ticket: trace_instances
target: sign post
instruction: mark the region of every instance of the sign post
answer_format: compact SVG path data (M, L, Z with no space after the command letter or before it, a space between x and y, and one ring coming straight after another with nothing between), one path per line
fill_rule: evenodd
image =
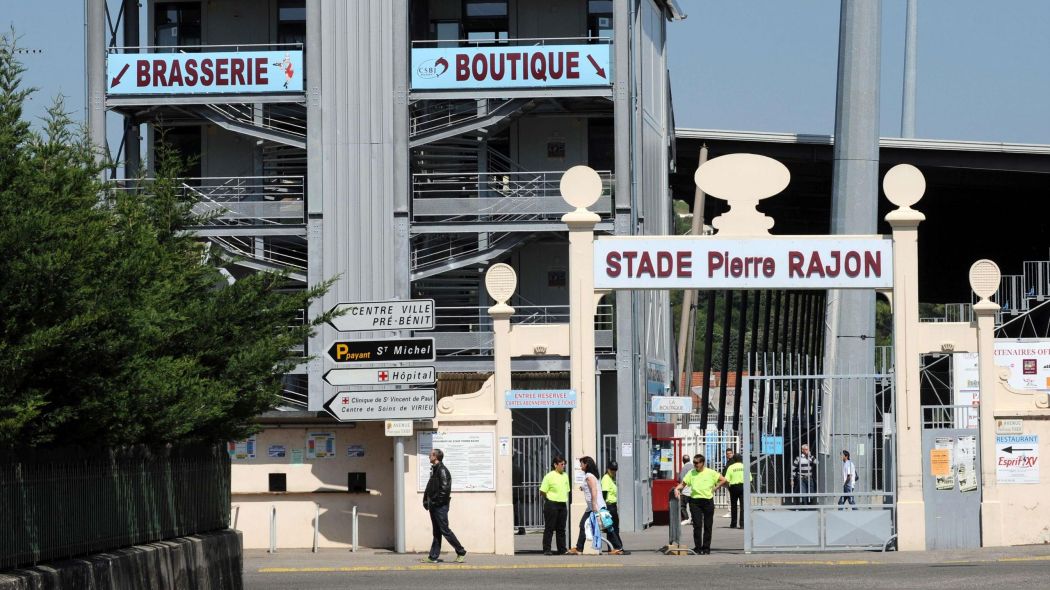
M393 300L387 301L343 303L334 306L333 310L342 314L328 322L339 332L394 330L432 330L435 325L435 303L433 299L422 299L420 300Z

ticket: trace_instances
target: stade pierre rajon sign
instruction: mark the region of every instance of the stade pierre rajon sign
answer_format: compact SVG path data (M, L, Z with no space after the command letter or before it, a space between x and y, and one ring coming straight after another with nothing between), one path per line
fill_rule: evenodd
M694 288L733 289L809 289L892 288L892 240L878 236L797 236L780 238L772 236L758 239L724 239L700 237L603 237L595 240L594 285L595 289L671 289Z

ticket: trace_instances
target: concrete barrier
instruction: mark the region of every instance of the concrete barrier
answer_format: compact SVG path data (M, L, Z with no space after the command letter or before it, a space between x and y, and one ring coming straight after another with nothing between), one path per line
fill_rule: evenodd
M228 530L179 538L25 568L0 573L0 590L132 590L146 588L160 590L243 590L243 558L240 532Z

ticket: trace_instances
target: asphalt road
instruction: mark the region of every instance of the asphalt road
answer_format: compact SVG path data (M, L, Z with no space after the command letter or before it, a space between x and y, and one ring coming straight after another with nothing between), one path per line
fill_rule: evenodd
M365 588L374 590L414 588L466 590L475 588L498 589L613 588L674 588L687 587L709 589L783 589L804 588L839 590L883 589L888 588L962 590L966 589L1013 588L1033 589L1050 587L1050 569L1046 560L1016 560L956 563L887 564L815 564L781 565L764 563L732 564L704 563L701 557L675 559L675 564L630 564L573 562L571 558L545 565L456 565L349 568L345 571L284 571L245 570L245 586L247 590L291 589L298 588L317 590Z

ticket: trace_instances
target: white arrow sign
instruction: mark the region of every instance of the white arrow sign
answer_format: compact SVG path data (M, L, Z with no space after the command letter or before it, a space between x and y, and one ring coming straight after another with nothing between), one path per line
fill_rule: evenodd
M324 408L339 421L376 420L419 419L434 419L436 404L436 389L423 389L421 390L387 390L340 392L327 401Z
M377 385L431 385L436 383L436 369L432 366L424 367L384 368L359 368L333 369L327 372L324 376L325 381L334 386Z
M335 329L342 332L396 330L432 330L435 325L434 313L435 303L433 299L422 299L418 300L397 300L370 302L341 303L333 307L333 311L344 313L329 322Z

